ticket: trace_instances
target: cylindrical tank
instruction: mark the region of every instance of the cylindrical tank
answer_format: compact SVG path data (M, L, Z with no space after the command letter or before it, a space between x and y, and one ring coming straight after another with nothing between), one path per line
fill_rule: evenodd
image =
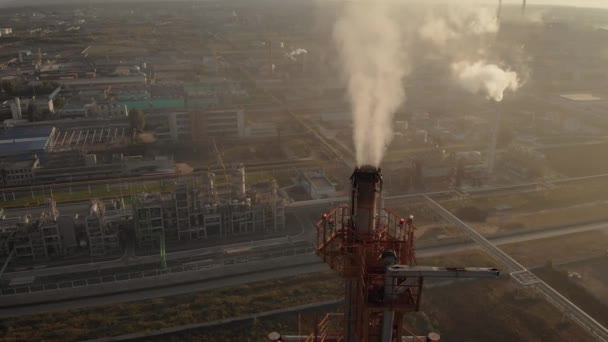
M215 178L215 174L214 174L210 172L207 173L208 189L209 193L212 194L214 193L214 186Z
M97 215L99 211L98 203L97 202L93 202L90 207L89 210L89 214L90 216Z
M236 188L236 195L239 199L243 199L245 197L246 193L246 184L245 167L243 164L239 164L236 171L236 175L235 173L236 178L234 184Z
M382 177L380 169L370 165L366 165L355 169L351 178L352 187L351 200L351 214L353 229L355 233L355 238L371 233L375 230L377 211L377 207L378 199L380 195L382 187Z
M15 97L14 100L15 111L13 114L13 119L19 120L22 119L22 109L20 99L19 97Z
M434 332L430 332L427 336L426 341L431 342L439 342L440 340L440 336L439 334Z

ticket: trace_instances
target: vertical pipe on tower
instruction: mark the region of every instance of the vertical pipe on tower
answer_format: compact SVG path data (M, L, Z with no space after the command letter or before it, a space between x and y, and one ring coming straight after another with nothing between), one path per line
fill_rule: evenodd
M352 188L351 193L350 231L347 240L351 243L361 242L371 238L371 235L376 227L377 205L378 200L382 187L382 178L380 170L374 166L366 165L355 169L351 177ZM359 297L360 285L356 276L354 279L347 279L345 282L345 316L344 337L346 342L354 342L366 337L358 336L358 332L362 327L357 327L357 319L361 316L362 304ZM362 267L361 262L363 256L356 254L360 251L354 246L350 248L350 257L347 259L345 267L352 269L358 269Z
M352 185L351 202L351 216L352 228L355 239L359 240L366 235L370 234L375 230L376 222L378 199L380 195L382 187L382 177L380 169L368 165L355 169L351 178Z

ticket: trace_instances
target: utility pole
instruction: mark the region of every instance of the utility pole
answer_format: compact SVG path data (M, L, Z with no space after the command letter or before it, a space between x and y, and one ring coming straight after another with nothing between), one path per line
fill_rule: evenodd
M160 254L161 268L163 271L166 270L167 267L166 262L166 250L165 237L164 232L161 232L160 235Z

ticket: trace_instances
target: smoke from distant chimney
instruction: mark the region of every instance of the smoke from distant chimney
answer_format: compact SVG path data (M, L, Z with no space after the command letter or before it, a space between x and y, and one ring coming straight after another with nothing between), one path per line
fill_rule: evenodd
M505 70L494 64L488 64L482 61L473 63L465 62L460 62L452 64L452 72L459 84L466 90L474 94L483 94L488 98L498 102L502 101L505 90L515 91L519 88L520 82L516 72Z

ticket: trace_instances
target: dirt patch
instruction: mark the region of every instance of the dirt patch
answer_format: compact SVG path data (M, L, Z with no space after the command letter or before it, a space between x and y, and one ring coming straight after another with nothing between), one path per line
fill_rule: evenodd
M494 280L483 280L459 282L448 286L430 288L425 292L421 312L407 316L408 325L416 332L438 331L446 340L455 341L581 341L589 339L585 332L574 323L564 319L561 313L531 290L516 288L507 277Z
M495 225L487 223L468 223L468 225L472 227L479 233L485 236L489 236L494 235L499 232L499 227Z
M446 255L431 257L421 258L416 261L420 265L437 266L450 267L462 267L466 266L477 267L500 267L490 256L479 250L462 252Z
M557 267L558 269L571 274L575 273L581 276L580 280L575 276L569 278L571 279L586 290L604 305L608 306L608 272L605 271L608 269L608 257L600 257L600 258L563 265Z
M605 201L598 202L586 203L572 206L552 209L547 209L535 212L515 214L508 217L497 218L493 218L493 222L501 227L501 230L508 231L512 231L514 227L520 229L532 230L567 225L574 225L586 222L595 222L608 219L608 214Z
M608 173L608 159L605 158L605 152L608 147L608 144L602 143L603 144L589 145L571 146L551 149L544 151L550 166L557 171L571 177L577 177L604 173Z
M570 277L569 276L567 271L561 270L551 267L545 267L534 271L534 273L559 292L600 323L605 326L608 324L608 306L598 301L596 297L586 290L582 285L580 280Z

